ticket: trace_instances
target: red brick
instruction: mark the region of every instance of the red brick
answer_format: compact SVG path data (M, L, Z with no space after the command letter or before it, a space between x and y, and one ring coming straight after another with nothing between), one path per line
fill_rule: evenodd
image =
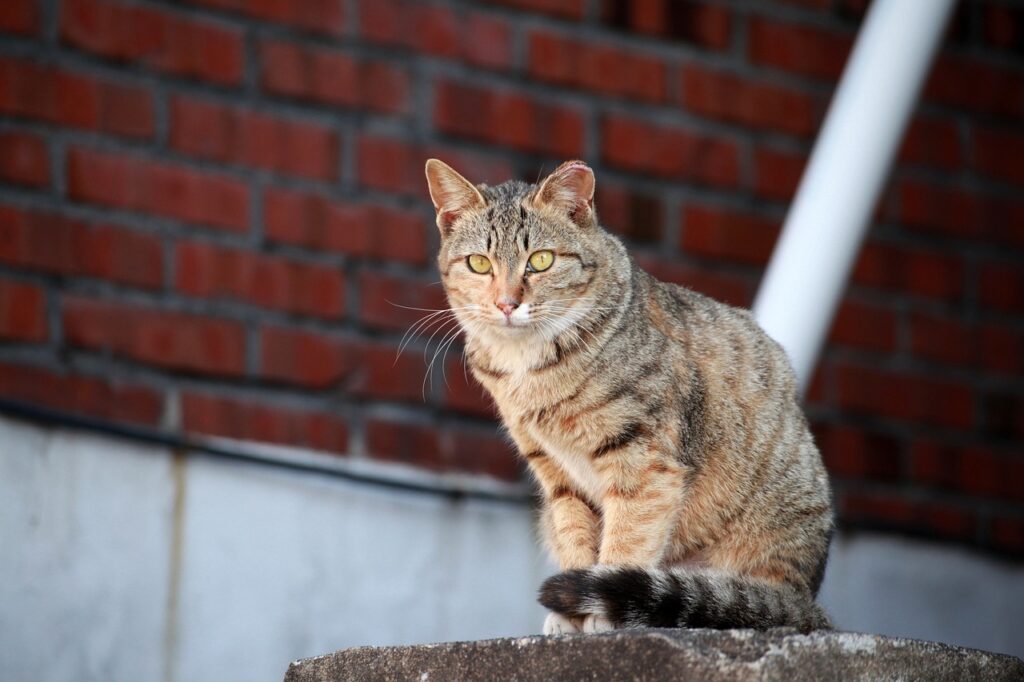
M714 138L683 129L658 126L622 116L608 116L602 124L602 149L604 162L626 170L675 179L696 181L718 186L735 186L739 179L738 150L732 141L722 138Z
M462 413L494 420L499 420L497 409L493 400L487 392L475 379L464 363L463 354L459 352L458 356L447 360L444 373L446 378L443 403L446 408Z
M693 43L702 47L723 50L730 45L732 24L729 10L719 5L691 0L602 0L602 22L616 28L672 40Z
M517 481L522 477L518 458L513 447L493 429L489 432L450 427L442 434L441 447L442 455L454 470L476 474L485 474L506 481Z
M397 345L386 345L370 343L363 343L360 349L359 362L353 373L353 380L349 387L350 394L358 398L404 401L419 404L423 402L431 387L427 376L428 368L421 356L409 353L399 355Z
M398 346L355 342L342 338L318 333L280 327L264 327L261 334L261 373L266 379L318 389L337 387L355 397L384 400L401 400L419 403L423 401L427 385L425 379L427 367L421 356L409 353L398 356Z
M983 24L985 40L991 45L1006 49L1016 49L1019 53L1024 45L1024 9L1017 7L1011 7L988 4L984 6Z
M486 68L505 69L511 67L513 58L512 32L508 23L488 14L404 0L362 0L360 7L360 34L366 41L401 47L441 58L455 60Z
M384 61L358 59L339 51L310 47L295 43L268 39L260 44L261 83L264 90L273 94L296 99L350 108L360 108L385 113L404 113L408 111L410 84L408 75L404 70Z
M818 9L829 9L832 3L832 0L775 0L775 2L780 3Z
M245 401L190 392L185 392L181 398L183 429L189 432L243 440L258 441L304 447L343 454L348 452L348 429L344 420L328 412L297 410L264 403Z
M786 151L770 147L757 147L754 152L754 169L755 179L754 190L760 196L767 198L789 201L794 197L804 170L807 159L805 154Z
M18 282L7 279L0 279L0 339L30 342L44 341L48 335L48 328L46 316L46 298L43 289L31 284Z
M800 136L810 136L816 131L823 113L822 103L819 99L792 89L743 78L726 72L707 69L701 66L685 66L682 73L683 104L685 109L696 114L758 129L775 130Z
M359 282L361 297L360 319L368 325L393 330L409 330L416 323L422 320L426 323L417 329L417 335L426 337L435 331L453 328L454 320L451 314L434 314L441 310L448 310L448 304L440 282L431 282L422 278L404 277L372 272L365 272L360 275Z
M425 199L429 198L422 167L426 159L432 157L440 158L476 183L498 184L514 177L513 167L505 157L488 156L442 147L417 145L399 139L362 134L358 139L358 173L360 183L369 188L417 196Z
M5 32L26 35L39 34L40 19L39 6L38 0L7 0L0 8L0 32Z
M973 425L973 396L970 388L958 383L932 379L928 377L843 364L837 367L836 376L839 406L854 412L885 416L896 419L949 427L968 429Z
M1024 311L1024 273L1021 269L1019 263L989 263L983 265L980 272L979 293L979 300L983 306L997 310L1020 313Z
M372 458L411 465L438 471L448 468L442 457L438 432L432 427L374 419L369 419L366 425L366 442L368 453Z
M296 384L315 389L324 389L335 385L347 378L359 361L359 348L347 339L302 330L273 326L264 326L261 331L261 372L264 377L281 382Z
M939 186L917 181L910 180L899 183L898 187L900 212L900 220L904 225L950 235L967 237L976 236L982 225L980 221L980 206L972 194L956 188Z
M777 222L749 214L703 205L688 205L683 212L683 223L680 247L685 253L749 264L764 265L772 253L780 227Z
M749 56L752 62L816 78L832 81L837 80L845 64L852 45L852 38L845 34L809 26L775 22L767 19L756 18L751 21L749 32Z
M973 513L940 504L923 504L922 523L929 531L943 537L962 539L969 539L973 536L977 523L976 517Z
M978 127L974 132L975 168L983 174L995 179L1013 183L1024 187L1024 164L1020 163L1024 155L1024 135ZM1024 91L1024 81L1020 87Z
M899 160L906 164L931 167L947 170L955 170L962 166L964 162L959 130L955 122L947 119L928 118L920 116L911 121L903 140L899 153Z
M421 213L370 204L355 204L331 202L323 196L278 188L266 188L264 195L263 209L266 235L272 241L295 244L311 249L332 251L384 260L421 264L427 260L427 231L434 229Z
M752 284L744 277L728 274L705 268L680 265L676 258L658 258L648 254L636 254L636 260L641 267L659 280L676 284L689 288L728 304L743 307L749 306L752 300Z
M138 305L67 296L63 305L62 323L66 339L69 345L124 357L137 361L171 369L210 375L240 376L244 373L245 335L242 326L236 322L185 313L145 308Z
M846 493L839 498L840 517L860 523L878 524L893 528L943 537L970 540L977 522L974 515L961 509L943 504L911 501L896 497L889 493Z
M455 44L459 47L457 55L460 59L475 66L496 69L505 69L512 68L514 59L513 36L512 30L508 23L482 13L470 12L462 21L463 30ZM424 46L429 52L436 54L441 53L441 46L435 41L432 45Z
M60 36L65 43L110 59L137 63L166 73L229 85L241 83L244 61L244 46L241 32L214 23L190 19L146 6L106 0L64 0L61 5Z
M849 300L845 300L840 305L829 336L830 343L878 351L891 351L895 350L897 318L892 309Z
M975 198L979 205L977 217L979 228L984 234L986 238L994 242L1019 248L1024 247L1024 197L1018 194L1010 196L997 196L979 193Z
M589 43L577 40L549 31L534 31L529 38L528 56L530 76L537 79L605 94L653 102L664 102L667 96L666 68L662 60L634 51L624 50L598 43Z
M596 197L596 205L601 224L605 228L637 242L645 242L660 243L665 213L663 202L657 194L634 190L603 179Z
M41 120L60 125L104 132L135 138L152 138L155 129L153 101L151 95L142 89L84 75L27 60L0 57L0 113Z
M107 378L99 379L78 374L58 373L37 367L0 363L0 394L7 398L62 411L139 424L156 425L161 418L163 402L161 394L149 388L134 384L128 384Z
M278 257L262 255L243 250L220 247L200 242L183 242L178 244L176 251L177 290L187 295L211 298L228 298L252 303L259 306L305 315L334 319L342 317L344 311L345 281L340 270Z
M982 497L1024 501L1024 460L1016 456L1003 454L978 446L957 447L919 439L913 444L911 473L916 481L950 489Z
M506 6L526 11L548 14L567 19L582 19L586 8L586 0L483 0L488 3Z
M832 476L847 479L862 479L878 481L899 481L903 476L903 446L900 440L893 437L859 428L839 424L837 425L819 425L814 428L815 439L824 459L828 471Z
M979 353L982 364L993 373L1003 375L1024 373L1024 332L992 323L982 325L979 334Z
M989 524L988 531L992 544L999 549L1015 553L1024 553L1024 518L996 517Z
M986 390L982 392L980 399L981 403L981 424L979 432L988 436L993 439L1012 442L1020 442L1024 437L1024 394L1020 393L1019 385L1005 389L999 388Z
M173 148L184 154L225 163L235 163L314 179L333 180L337 175L340 146L338 136L329 128L316 124L272 116L256 111L229 107L178 95L171 101L170 143Z
M64 218L55 214L0 205L0 261L18 267L65 275L94 277L146 288L160 288L163 283L164 272L161 240L153 235L135 232L104 224L94 224Z
M473 474L484 474L508 481L519 480L519 471L516 456L507 443L496 434L475 430L449 428L441 433L429 426L378 419L370 419L366 426L367 447L372 458L425 468L436 471L456 471Z
M439 131L523 150L567 158L582 156L585 133L585 121L580 111L510 90L492 90L441 79L435 87L434 123Z
M912 521L915 515L915 510L913 504L907 500L889 495L875 495L852 493L847 493L839 497L839 509L841 517L860 521L877 522L883 522L888 524L907 525Z
M243 14L263 21L291 26L314 33L319 33L331 36L343 36L345 27L345 0L306 0L299 2L292 0L260 0L256 2L249 0L187 0L191 3L225 11Z
M248 228L249 190L243 183L223 175L197 171L180 165L153 161L140 156L104 152L82 147L72 147L68 155L67 174L69 195L71 199L160 215L189 222L194 222L240 232Z
M961 299L964 294L965 278L964 267L961 259L925 252L915 252L876 243L869 242L862 251L855 265L853 278L856 283L889 290L903 291L919 295L947 299Z
M911 347L915 354L933 361L965 365L972 365L978 360L978 347L977 336L974 329L966 323L948 317L920 314L913 314L910 319Z
M37 187L48 185L50 179L50 171L47 145L43 138L31 133L15 132L0 132L0 180Z
M1017 119L1024 115L1024 75L1018 69L999 66L991 63L978 61L970 57L939 55L924 89L924 98L977 113L983 113Z
M1017 247L1024 246L1024 231L1018 227L1024 224L1024 202L1014 197L1000 196L979 191L940 185L918 180L905 180L897 184L899 214L894 216L905 226L913 230L954 237L976 239Z

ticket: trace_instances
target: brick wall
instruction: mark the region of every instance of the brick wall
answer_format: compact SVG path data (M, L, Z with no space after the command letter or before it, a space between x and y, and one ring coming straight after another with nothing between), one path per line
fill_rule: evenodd
M515 479L520 473L478 388L465 379L457 347L425 371L435 347L419 334L396 361L403 333L421 314L391 304L437 309L444 301L431 260L438 241L421 173L426 156L440 156L475 180L534 179L566 157L586 158L598 172L598 212L651 272L735 304L749 305L866 4L850 0L731 1L493 0L488 2L385 0L62 0L6 0L0 7L0 397L147 426L306 446L335 453ZM842 522L936 536L1005 553L1024 553L1024 102L1024 11L1018 3L978 1L959 7L842 305L810 395L809 411L834 480Z

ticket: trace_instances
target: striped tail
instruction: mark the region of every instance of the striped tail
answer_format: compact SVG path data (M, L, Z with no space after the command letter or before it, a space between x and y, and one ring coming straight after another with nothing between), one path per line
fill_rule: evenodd
M810 593L792 585L775 583L738 574L712 570L690 569L667 570L609 566L567 571L549 578L540 589L539 602L550 610L572 618L580 618L593 614L605 617L618 627L762 628L785 626L795 627L804 632L816 629L831 629L827 615L814 601Z

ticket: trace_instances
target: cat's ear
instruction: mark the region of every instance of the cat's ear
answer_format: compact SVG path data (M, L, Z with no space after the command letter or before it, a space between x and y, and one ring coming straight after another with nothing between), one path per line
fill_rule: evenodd
M593 170L583 161L574 160L563 163L544 180L533 199L534 206L539 208L546 206L554 208L566 214L578 225L587 226L592 219L595 182Z
M425 171L430 195L437 214L437 224L443 236L447 236L450 232L453 224L465 211L484 207L485 202L479 190L471 183L450 167L437 159L431 158L426 163Z

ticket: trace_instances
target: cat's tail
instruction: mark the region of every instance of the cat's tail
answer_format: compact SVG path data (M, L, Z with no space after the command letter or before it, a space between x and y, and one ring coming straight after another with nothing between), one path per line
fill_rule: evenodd
M596 566L586 569L570 570L549 578L540 588L539 601L550 610L572 618L581 618L591 614L605 617L616 627L767 628L792 625L804 632L831 628L830 620L808 591L795 586L722 571L683 568L666 570L615 566Z

